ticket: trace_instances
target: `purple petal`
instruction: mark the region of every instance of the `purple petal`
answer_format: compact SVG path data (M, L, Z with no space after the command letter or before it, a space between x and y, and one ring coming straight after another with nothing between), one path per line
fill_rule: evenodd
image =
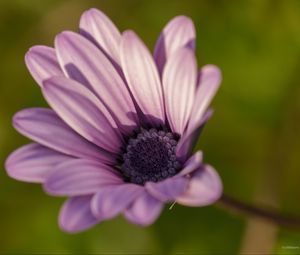
M117 154L122 144L122 138L113 119L105 107L87 88L75 81L64 77L52 77L52 78L44 82L43 93L48 102L63 120L73 129L89 141L99 146L104 149Z
M201 70L199 82L196 93L193 108L190 119L187 129L187 133L191 133L197 128L199 127L200 120L202 119L208 107L216 93L220 85L221 79L221 72L217 66L211 65L205 65Z
M93 144L87 141L76 133L59 118L53 110L44 108L29 108L31 109L26 109L19 112L14 116L13 121L14 126L20 133L45 146L62 153L76 157L81 157L99 160L102 162L111 164L115 162L114 156L106 152L105 152Z
M120 59L119 48L121 39L121 35L119 31L112 21L102 12L96 9L92 8L82 14L80 21L80 33L89 39L101 49L109 56L110 56L112 60L119 64Z
M53 76L58 76L63 75L63 73L58 63L55 51L54 49L49 47L43 46L35 46L31 48L28 51L25 56L25 61L28 69L33 77L40 86L42 86L42 82L47 79Z
M196 89L197 73L197 65L196 60L194 54L191 50L185 48L181 48L170 57L167 62L165 68L163 75L163 85L167 117L171 127L172 131L177 133L182 134L186 126L190 116L194 102L194 98Z
M116 186L110 186L101 188L93 198L91 206L92 206L92 211L96 218L103 219L109 219L114 217L118 214L125 210L137 197L141 195L144 190L143 186L127 183L129 184L123 184Z
M95 218L91 212L90 205L92 196L81 196L77 197L72 197L66 201L61 209L59 219L59 225L61 229L67 232L74 233L82 231L87 229L93 226L99 222L99 220Z
M53 170L53 171L44 184L44 188L47 193L54 195L72 196L92 194L98 191L101 187L114 184L121 184L123 181L118 174L113 168L103 164L96 161L80 159L75 159L59 165Z
M202 152L200 151L199 151L194 154L193 155L193 156L189 158L185 164L183 169L179 172L179 175L183 176L191 173L200 167L202 162L203 156Z
M176 153L179 158L184 158L192 146L192 141L196 139L196 138L206 122L210 117L212 112L207 110L208 107L216 93L220 85L221 79L221 72L217 66L211 65L206 65L201 69L196 93L193 107L189 122L187 128L181 138L177 146Z
M137 121L136 111L128 89L114 67L104 54L94 45L81 35L71 32L63 32L56 37L55 43L59 58L59 62L66 73L68 77L75 80L89 88L100 100L108 110L118 125L122 132L126 134L132 131L132 129L136 127L138 120Z
M193 148L196 143L198 138L206 123L209 120L213 113L214 112L210 109L205 113L203 117L200 121L198 127L190 133L184 132L181 137L177 146L176 151L176 156L183 161L185 161L187 157L192 151Z
M183 194L187 187L188 182L189 182L187 178L183 177L175 176L156 183L152 182L147 182L145 186L147 191L154 197L158 199L163 202L168 202L176 200L177 197Z
M155 47L154 56L157 65L159 70L160 74L162 74L165 64L169 57L180 48L187 47L194 50L195 48L195 30L194 25L191 19L185 16L177 16L170 21L165 27L160 35Z
M218 67L211 65L205 65L201 70L193 107L188 125L178 144L176 153L179 158L184 157L190 148L192 143L199 130L203 127L206 122L211 115L211 112L207 112L208 107L216 93L220 85L221 79L221 73Z
M188 187L188 188L184 194L178 197L176 201L180 204L190 206L205 206L213 203L217 201L220 197L222 193L222 183L220 178L218 174L212 167L208 165L204 165L204 166L192 174Z
M144 226L152 224L157 218L160 214L162 210L163 206L162 202L158 200L145 191L142 195L139 196L125 212L124 214L126 218L127 219L131 222L135 224L142 225Z
M155 124L159 123L165 120L164 105L161 85L157 69L150 53L139 37L132 31L127 31L123 33L121 44L121 61L123 70L131 91L137 103L145 115L148 115L148 120ZM156 121L152 119L156 117Z
M38 144L30 144L22 147L13 152L7 159L5 164L8 175L13 178L21 181L30 182L43 183L47 177L51 173L55 166L59 164L68 160L73 159L72 157L66 155L52 150Z

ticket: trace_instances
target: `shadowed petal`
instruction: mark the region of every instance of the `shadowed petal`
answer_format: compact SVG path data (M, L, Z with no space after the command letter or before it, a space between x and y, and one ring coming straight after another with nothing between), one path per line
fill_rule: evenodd
M142 186L134 184L128 183L129 184L124 184L112 186L105 187L101 188L93 198L91 206L92 206L92 211L96 218L103 219L109 219L114 217L118 214L125 210L137 197L141 195L144 190Z
M100 100L103 103L110 113L123 133L128 134L137 125L138 119L137 121L136 111L128 89L114 67L104 54L93 44L81 35L73 32L63 32L56 37L55 44L58 53L59 61L67 76L75 80L89 88Z
M30 48L28 52L26 53L25 58L25 62L29 71L38 84L41 86L43 81L53 76L62 76L64 75L58 63L57 57L54 49L46 46L35 46L31 48Z
M197 73L197 66L195 57L193 52L189 49L181 48L172 55L167 61L163 75L163 85L167 117L171 127L172 131L177 133L182 134L186 126L190 116L194 102L194 98L196 89Z
M164 105L161 85L157 69L153 59L149 51L139 37L132 31L127 31L123 33L121 44L121 62L124 73L131 91L135 99L142 111L145 115L150 115L159 120L163 121L165 120ZM153 121L153 119L149 119L150 122L157 124L157 121Z
M70 196L85 195L94 193L98 191L101 187L113 184L119 184L124 182L113 168L100 163L96 161L80 159L75 159L59 165L58 165L53 172L47 179L44 185L44 188L47 193L54 195Z
M185 16L178 16L169 21L163 30L160 35L155 47L154 53L154 57L159 70L160 74L162 74L165 64L169 57L176 51L181 48L186 47L195 50L195 37L196 37L194 25L191 19Z
M147 191L154 197L158 199L163 202L168 202L176 200L177 197L183 194L187 187L187 185L189 181L186 177L175 176L164 180L163 181L154 183L155 182L147 182L145 186Z
M189 123L187 129L187 133L192 133L195 129L199 127L200 121L203 117L208 107L215 95L220 85L221 79L221 72L219 68L213 65L206 65L201 69L199 82L196 93L193 107Z
M80 33L97 45L101 49L109 56L110 56L112 60L119 64L120 60L119 47L120 45L121 35L119 31L112 21L102 12L94 8L86 11L82 14L80 21Z
M61 229L67 232L72 233L76 233L87 229L100 222L92 215L90 208L90 204L92 196L80 196L78 197L73 197L67 200L62 207L60 211L59 221L59 225Z
M13 178L21 181L30 182L43 183L47 177L53 170L55 166L61 163L74 158L37 144L30 144L22 147L13 152L7 159L5 164L8 175Z
M195 171L191 177L188 187L185 193L178 197L176 200L179 204L190 206L205 206L213 203L217 201L220 197L222 193L222 183L220 178L218 174L210 165L205 165L199 169L199 170Z
M52 78L44 82L43 93L48 102L52 107L69 126L89 141L99 146L104 149L117 154L122 144L122 138L117 128L116 124L105 107L87 88L75 81L64 77L52 77Z
M114 163L115 161L112 155L100 149L100 148L89 142L76 133L59 118L53 110L45 108L30 108L17 112L13 119L14 126L20 133L45 146L62 153L76 157L82 158L80 157L95 159L105 163Z
M135 224L146 226L152 224L157 218L160 214L163 207L163 206L162 202L158 200L145 191L144 193L139 196L125 212L124 215L129 221Z
M202 119L200 120L199 125L197 128L190 133L184 132L181 137L178 143L176 150L176 156L184 162L191 153L193 148L197 142L197 140L199 136L205 125L212 115L213 114L213 110L209 109L204 115Z
M220 85L221 79L221 73L218 67L211 65L206 65L201 69L193 107L188 125L177 146L176 153L179 158L185 157L191 146L193 140L197 137L197 133L201 130L206 122L210 117L212 112L206 110L208 107L216 93Z
M201 151L197 151L199 152L194 153L187 161L184 166L184 167L179 173L179 175L183 176L191 173L200 167L202 162L203 156L202 152Z

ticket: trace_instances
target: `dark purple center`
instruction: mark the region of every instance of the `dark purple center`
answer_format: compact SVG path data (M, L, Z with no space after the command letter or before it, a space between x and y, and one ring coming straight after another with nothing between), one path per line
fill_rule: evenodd
M180 170L181 166L176 157L175 151L178 141L177 135L169 132L152 128L149 130L142 129L137 135L129 139L125 152L123 155L123 163L121 166L121 171L125 179L132 183L141 184L141 185L148 181L157 182L175 175Z

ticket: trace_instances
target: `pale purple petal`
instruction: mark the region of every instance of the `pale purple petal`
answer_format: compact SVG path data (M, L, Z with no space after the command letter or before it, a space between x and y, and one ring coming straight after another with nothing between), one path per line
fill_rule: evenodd
M114 62L119 64L120 60L119 47L120 47L121 35L119 31L112 21L102 12L94 8L86 11L82 14L80 21L80 33L84 36L90 40L95 44L109 56Z
M55 44L58 55L59 61L67 76L79 82L89 88L100 100L108 110L118 125L118 127L123 133L127 134L132 131L132 129L136 127L138 120L134 104L132 100L128 89L120 76L109 60L107 58L95 45L79 34L71 32L63 32L56 37Z
M77 132L89 141L108 151L115 153L118 153L122 143L122 137L113 119L105 107L87 88L75 81L64 77L52 77L52 78L44 82L43 93L46 99L51 106L65 122Z
M200 121L203 117L208 107L215 95L220 85L221 81L221 72L219 68L213 65L205 65L201 70L199 82L196 93L193 108L190 119L187 129L187 133L193 132L199 125Z
M25 58L25 62L29 71L38 84L41 86L43 81L53 76L57 76L64 75L58 63L57 57L54 49L46 46L35 46L31 48L30 48L28 52L26 53Z
M203 157L203 153L200 151L199 151L195 153L188 159L183 168L179 173L179 175L183 176L191 173L200 167L202 162Z
M20 133L45 146L62 153L72 156L82 158L89 158L98 160L102 162L111 164L115 162L114 156L100 149L100 148L89 142L76 133L59 118L53 110L45 108L30 108L17 112L13 119L14 126Z
M104 187L99 190L95 195L92 200L91 208L93 213L97 218L102 219L109 219L114 217L123 211L139 196L144 192L144 187L139 185L128 183L124 184Z
M178 16L169 21L161 33L159 38L156 44L154 52L154 57L159 70L160 74L162 74L165 64L169 57L176 51L181 48L185 47L189 48L193 50L195 49L195 37L196 37L194 25L191 19L185 16Z
M121 62L124 73L131 91L137 103L145 115L148 115L148 120L155 124L163 122L165 119L164 105L161 85L157 69L153 59L147 48L138 36L132 31L127 31L123 33L121 44ZM156 117L156 121L152 120Z
M191 206L205 206L211 204L215 202L219 199L222 194L222 183L220 178L218 174L210 165L205 165L193 173L190 180L188 187L185 193L176 199L177 203L184 205Z
M189 181L187 178L180 176L176 176L164 180L160 182L147 182L145 186L146 190L154 197L158 199L163 202L168 202L176 200L176 198L184 193L187 187L187 185Z
M181 48L174 53L168 60L165 67L163 74L163 85L167 118L170 124L172 131L181 135L185 129L191 113L194 102L194 98L196 89L197 73L197 65L195 57L193 52L189 49Z
M74 158L50 149L38 144L30 144L22 147L18 149L11 154L6 161L5 165L8 175L13 178L21 181L39 183L43 183L47 177L53 170L56 165Z
M92 194L98 191L102 187L109 185L116 184L121 184L123 181L117 172L113 168L103 164L96 161L80 159L75 159L59 165L53 170L53 171L44 184L44 188L46 192L53 195L72 196Z
M163 203L152 196L147 192L146 191L141 195L139 196L125 212L124 215L129 221L135 224L146 226L152 224L157 218L160 214L162 210L163 206Z
M207 111L208 107L216 93L220 85L221 79L221 72L217 66L211 65L205 65L201 70L199 75L199 79L197 88L193 107L187 127L178 144L176 153L179 158L184 158L187 153L191 147L192 142L196 137L198 132L202 129L204 125L211 115L211 112Z
M90 205L91 200L92 196L80 196L76 197L73 197L67 200L62 207L60 211L59 220L59 225L61 229L67 232L72 233L76 233L87 229L93 226L99 222L99 220L95 218L91 212Z
M176 156L183 161L185 161L192 151L193 148L196 143L199 136L205 125L212 115L213 114L213 110L209 109L204 115L202 119L200 121L198 126L190 133L184 132L181 137L178 143L176 150Z

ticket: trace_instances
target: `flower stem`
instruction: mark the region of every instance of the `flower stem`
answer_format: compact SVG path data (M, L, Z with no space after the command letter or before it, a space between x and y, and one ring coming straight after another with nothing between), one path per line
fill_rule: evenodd
M220 198L219 203L223 206L238 212L243 213L248 215L262 218L268 221L281 226L286 227L291 229L300 230L300 218L294 216L281 214L281 213L271 208L269 208L258 206L250 205L231 197L227 196L228 195L224 195Z

